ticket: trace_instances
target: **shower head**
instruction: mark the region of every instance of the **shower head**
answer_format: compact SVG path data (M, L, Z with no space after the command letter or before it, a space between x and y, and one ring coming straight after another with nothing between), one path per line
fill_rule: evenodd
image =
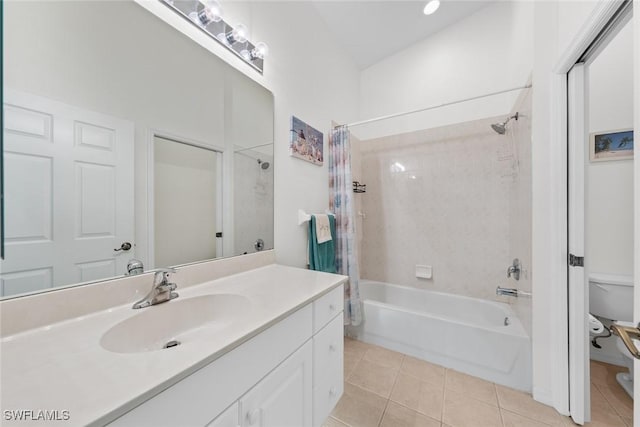
M504 135L506 131L506 122L501 123L491 124L491 128L496 132L501 135Z
M492 124L491 123L491 128L497 133L501 135L504 135L506 131L506 126L508 122L512 119L518 120L519 114L517 111L513 116L509 117L506 121L498 123Z
M268 162L264 162L260 159L257 160L257 161L261 168L261 169L266 170L270 167L270 163Z

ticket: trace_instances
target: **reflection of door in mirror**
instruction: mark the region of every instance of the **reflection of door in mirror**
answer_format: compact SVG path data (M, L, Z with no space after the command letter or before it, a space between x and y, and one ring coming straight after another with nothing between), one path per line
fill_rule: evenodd
M221 191L222 157L218 151L156 136L154 140L154 149L153 210L154 224L153 265L158 266L178 265L201 260L212 259L222 254L222 239L216 237L216 233L222 230L222 212Z
M0 265L0 295L5 296L47 289L67 284L94 280L124 274L127 262L133 255L134 249L115 251L125 242L133 242L133 189L130 184L133 178L133 149L134 127L131 122L26 93L5 89L4 124L6 243L6 256Z

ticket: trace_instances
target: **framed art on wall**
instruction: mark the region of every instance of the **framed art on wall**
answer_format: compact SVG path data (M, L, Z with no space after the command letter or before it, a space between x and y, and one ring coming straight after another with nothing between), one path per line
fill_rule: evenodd
M289 150L291 156L310 162L317 165L322 166L323 162L323 133L310 126L293 115L291 118L291 137Z
M634 136L633 129L625 129L621 130L590 133L590 161L622 160L627 159L633 159L634 153Z

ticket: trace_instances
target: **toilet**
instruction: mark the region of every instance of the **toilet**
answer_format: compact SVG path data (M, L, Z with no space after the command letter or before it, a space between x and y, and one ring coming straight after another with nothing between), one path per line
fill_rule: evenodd
M625 356L625 364L629 371L630 372L621 372L616 375L616 379L629 395L633 398L634 357L630 354L622 340L618 337L616 337L616 346L620 352ZM617 321L613 323L624 326L634 327L635 325L631 322ZM634 339L634 344L640 349L640 341Z
M632 276L613 275L592 273L589 277L589 310L591 314L603 318L613 320L618 324L625 326L634 326L632 322L633 316L633 280ZM616 336L616 347L623 356L625 366L629 368L629 372L617 373L616 380L633 399L633 357L628 351L620 338ZM640 348L640 340L634 340L635 344Z

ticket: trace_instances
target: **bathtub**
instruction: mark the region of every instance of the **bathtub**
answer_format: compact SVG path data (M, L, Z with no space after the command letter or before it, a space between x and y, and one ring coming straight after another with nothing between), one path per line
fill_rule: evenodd
M363 305L363 323L357 327L349 327L347 333L357 339L403 353L493 382L524 391L531 391L531 342L521 323L508 304L368 280L360 280L360 294Z

